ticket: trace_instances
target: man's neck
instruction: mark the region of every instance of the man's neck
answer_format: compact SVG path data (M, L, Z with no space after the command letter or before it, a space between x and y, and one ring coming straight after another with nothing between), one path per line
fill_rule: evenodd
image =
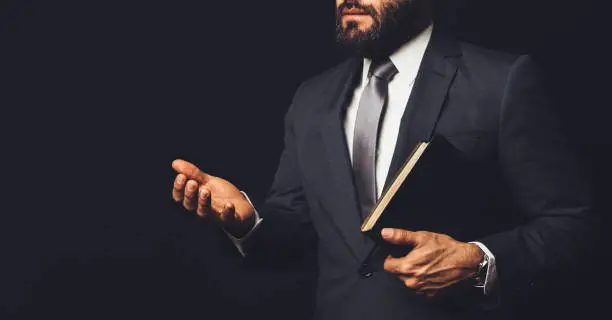
M385 58L390 56L404 46L412 42L428 30L428 28L432 27L433 23L432 19L428 18L420 20L412 20L410 25L398 26L398 30L402 30L402 32L395 32L392 34L387 35L386 39L381 39L379 47L374 49L369 52L364 52L363 55L365 58L376 59Z

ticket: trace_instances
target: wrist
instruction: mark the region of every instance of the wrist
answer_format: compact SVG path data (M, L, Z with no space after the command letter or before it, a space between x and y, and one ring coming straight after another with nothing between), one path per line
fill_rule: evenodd
M239 239L244 237L252 231L256 224L259 217L249 197L245 193L241 191L241 194L245 203L239 207L242 209L238 213L238 220L234 221L237 222L232 226L227 227L226 230L235 238Z
M231 226L227 226L226 229L233 237L239 239L247 235L253 228L255 224L255 214L246 214L245 217Z
M474 277L478 276L481 272L483 268L483 262L485 262L486 255L479 246L473 243L466 243L467 257L467 264L470 271L470 277Z

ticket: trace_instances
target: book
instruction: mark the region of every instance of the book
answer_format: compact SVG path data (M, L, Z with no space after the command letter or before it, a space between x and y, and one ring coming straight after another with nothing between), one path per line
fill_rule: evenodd
M361 232L366 233L370 233L376 229L379 231L383 228L375 228L383 213L410 174L429 145L429 142L419 142L414 148L405 162L400 168L391 183L381 196L374 208L364 220L361 227Z
M366 217L361 226L361 232L374 241L376 245L372 248L365 262L375 269L382 269L382 265L387 256L400 257L407 254L413 247L393 245L383 241L380 232L384 227L403 228L403 220L407 215L403 212L406 199L400 199L406 196L410 191L406 186L414 182L413 187L423 176L423 174L430 170L432 165L436 162L439 155L434 156L434 150L431 142L426 141L418 142L397 172L386 189L382 192L381 196L372 210ZM436 145L445 143L436 142ZM413 180L409 179L412 175ZM426 153L427 150L431 151Z

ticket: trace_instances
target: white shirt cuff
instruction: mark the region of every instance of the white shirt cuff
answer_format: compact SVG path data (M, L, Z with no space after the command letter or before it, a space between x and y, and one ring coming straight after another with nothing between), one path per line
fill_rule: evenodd
M253 226L249 232L244 236L240 238L235 237L228 232L224 228L224 231L228 236L243 257L246 256L246 253L244 244L253 233L259 226L263 220L259 215L246 193L241 191L241 192L254 209L255 218L255 222Z
M475 244L479 246L479 247L484 253L487 256L488 260L487 268L485 278L484 285L478 286L483 288L484 295L489 295L493 290L497 282L498 276L496 266L496 262L495 257L491 251L483 244L479 242L469 242Z

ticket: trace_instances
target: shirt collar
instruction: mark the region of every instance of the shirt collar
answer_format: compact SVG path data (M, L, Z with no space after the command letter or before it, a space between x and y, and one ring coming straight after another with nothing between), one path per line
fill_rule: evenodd
M431 38L433 28L433 24L431 24L418 35L402 45L393 53L389 57L398 70L398 73L402 75L403 78L408 77L410 81L416 77L420 65L426 49ZM367 58L364 58L362 77L362 83L367 83L367 73L371 63L371 59Z

